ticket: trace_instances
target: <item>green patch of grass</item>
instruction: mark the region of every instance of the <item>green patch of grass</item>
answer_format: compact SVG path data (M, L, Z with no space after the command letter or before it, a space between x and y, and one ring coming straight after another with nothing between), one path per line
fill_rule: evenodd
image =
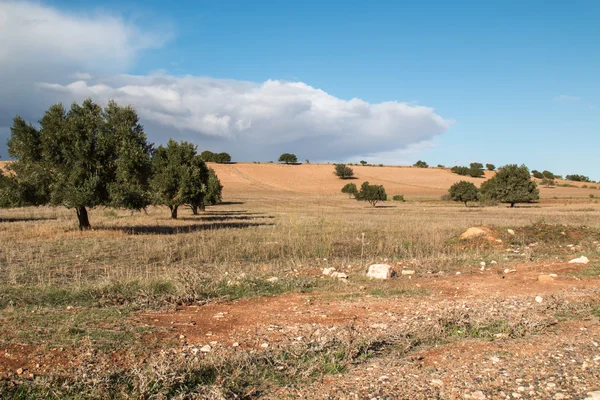
M420 288L393 288L386 287L380 288L373 289L369 291L369 296L385 298L389 297L410 296L414 296L425 295L430 293L428 290Z
M600 263L598 262L592 262L586 266L588 267L584 269L577 272L576 275L580 277L600 278Z
M492 321L488 323L474 324L448 324L445 328L445 332L449 337L466 338L472 338L484 340L494 340L498 334L503 334L510 335L512 331L507 321L501 320L499 321Z

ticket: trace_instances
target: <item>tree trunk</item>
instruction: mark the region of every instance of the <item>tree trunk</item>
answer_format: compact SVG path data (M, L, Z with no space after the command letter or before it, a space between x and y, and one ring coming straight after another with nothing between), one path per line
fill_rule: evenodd
M91 228L91 226L89 222L88 215L87 211L85 207L77 207L76 210L78 219L79 229L80 231L92 229Z
M199 210L197 205L190 205L190 207L192 211L193 215L197 215L199 214Z
M466 201L464 203L467 208L468 206L468 205Z
M509 207L514 208L515 203L511 203L511 206Z
M178 211L178 206L172 206L171 208L170 206L171 214L171 218L173 219L177 219Z

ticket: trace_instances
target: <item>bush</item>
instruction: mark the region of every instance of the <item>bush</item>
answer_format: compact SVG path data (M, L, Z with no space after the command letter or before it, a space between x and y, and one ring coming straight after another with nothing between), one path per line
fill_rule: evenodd
M451 168L451 172L455 173L462 176L466 176L469 175L469 169L468 167L460 166L455 166Z
M334 173L337 176L341 179L349 179L353 177L354 175L353 169L344 164L335 164L335 168Z
M405 202L404 196L402 195L394 195L392 199L394 201L398 201Z
M356 196L357 200L362 201L366 201L370 203L374 208L379 201L387 201L387 195L383 186L381 185L370 185L368 181L362 184L359 192Z
M486 166L487 170L492 171L494 171L496 168L494 164L491 164L490 163L486 164Z
M566 175L566 180L581 182L590 182L590 178L586 176L582 175L575 174L571 175Z
M542 173L543 177L549 179L555 179L555 175L551 172L547 170L544 170Z
M281 154L278 160L279 162L283 162L286 164L293 164L297 163L297 158L295 154L288 153L284 153L282 154Z
M414 167L423 168L428 168L428 164L425 162L421 160L419 160L413 165Z
M551 187L556 185L554 179L545 177L541 180L541 184L547 187Z
M445 194L440 197L441 202L442 201L452 201L452 198L450 194L448 193Z
M536 170L532 170L531 173L532 176L538 179L543 179L544 177L544 175L540 172Z
M467 206L468 201L477 201L479 197L479 191L473 183L465 181L461 181L451 186L449 190L449 195L453 201L462 202Z
M362 161L361 159L360 164L364 166L368 164L367 161L363 160Z
M539 200L539 191L535 182L532 181L530 173L528 169L525 165L519 166L514 164L507 165L499 169L495 176L482 184L481 189L481 194L486 198L500 202L510 204L512 208L517 203L524 203Z
M580 187L582 188L588 188L588 185L585 184Z
M347 183L341 190L341 192L344 193L349 194L350 199L351 198L354 197L358 194L358 190L356 185L353 183Z
M438 164L437 167L440 168L445 168L445 166L441 164Z
M481 165L482 164L475 163L473 164L471 164L471 166L468 171L469 176L476 178L481 177L483 177L485 174L483 169L478 167L477 165Z

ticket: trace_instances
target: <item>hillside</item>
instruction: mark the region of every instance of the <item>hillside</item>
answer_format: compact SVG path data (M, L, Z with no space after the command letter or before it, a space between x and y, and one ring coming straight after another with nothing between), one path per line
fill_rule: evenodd
M461 180L467 180L479 186L485 179L460 176L451 172L447 169L388 166L352 166L357 179L345 181L339 179L333 174L334 166L329 164L314 164L286 165L266 163L257 164L250 163L216 164L209 164L216 172L224 186L225 196L256 194L258 188L262 194L274 195L313 196L346 196L339 192L346 182L354 182L358 186L365 181L384 186L388 195L402 194L409 199L439 199L451 185ZM580 187L560 187L550 188L540 187L541 199L589 198L591 194L600 195L600 189L581 189L582 183L568 182ZM494 172L486 171L486 180L493 176ZM558 181L561 185L565 181Z

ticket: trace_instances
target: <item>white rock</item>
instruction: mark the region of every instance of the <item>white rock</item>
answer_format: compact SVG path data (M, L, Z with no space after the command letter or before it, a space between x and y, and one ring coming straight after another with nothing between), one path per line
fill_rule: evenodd
M442 380L438 379L432 379L431 382L432 385L437 386L443 386L444 384Z
M413 270L402 270L401 273L403 275L414 275L415 273L415 271Z
M480 261L480 266L483 267L487 266L486 265L486 264L483 260L481 263Z
M547 276L549 276L553 278L559 277L558 276L558 275L554 273L552 273Z
M343 279L348 279L348 275L342 272L332 272L331 275L332 278Z
M457 270L456 275L461 275L461 273L462 272L458 271Z
M207 353L211 351L212 349L210 345L205 345L199 349L201 350L200 351L204 353Z
M486 398L485 394L481 391L476 391L472 393L471 394L471 398L474 399L486 399Z
M506 268L504 271L505 274L517 272L516 271L515 269L510 269Z
M492 265L497 265L498 264L497 261L493 260L489 263Z
M270 277L272 278L268 278L267 281L268 282L269 282L273 283L278 281L280 279L277 277Z
M322 274L325 275L329 276L330 275L337 270L333 267L329 267L331 268L324 268Z
M233 345L231 346L235 348L240 346L241 345L237 342L236 342L232 344Z
M514 235L515 233L515 231L511 229L507 229L507 231L510 235Z
M393 274L393 270L391 266L387 264L374 264L369 266L367 273L367 277L374 279L390 279Z
M266 349L267 347L268 349L269 345L268 343L265 343L261 344L261 347Z
M587 257L583 256L581 256L581 257L573 259L569 261L569 264L585 264L589 263L589 259Z
M584 400L600 400L600 390L596 391L589 392L587 393L588 397Z
M536 295L535 300L537 303L541 303L543 302L543 298L541 296L537 296Z

